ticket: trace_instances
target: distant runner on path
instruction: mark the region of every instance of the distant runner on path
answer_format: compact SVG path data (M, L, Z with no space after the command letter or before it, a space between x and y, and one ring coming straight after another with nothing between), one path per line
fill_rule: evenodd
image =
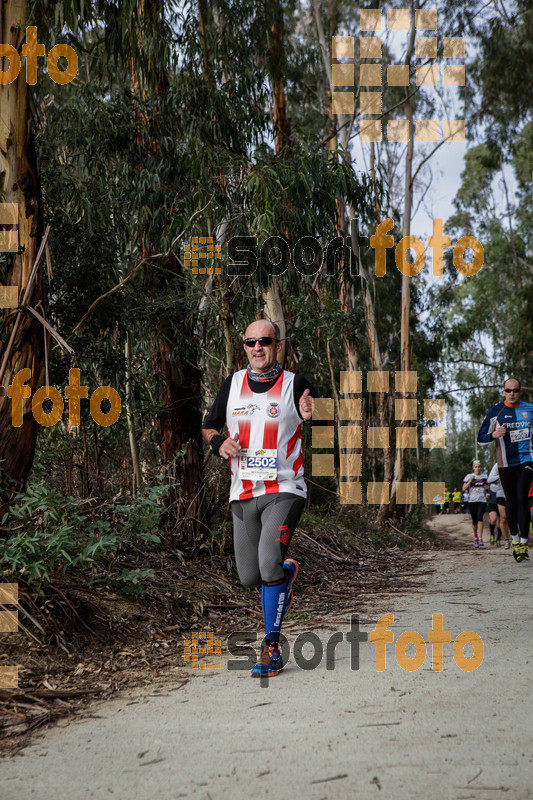
M450 509L450 494L449 490L445 487L444 496L444 510L446 514L448 514Z
M202 426L202 433L214 453L231 462L231 477L230 502L233 514L235 559L240 581L246 588L261 585L262 607L266 634L258 661L252 671L252 677L273 676L282 671L283 665L278 643L283 618L292 604L292 584L298 572L298 563L286 557L290 541L304 508L307 489L303 476L302 421L311 419L313 398L317 395L309 381L301 376L284 370L276 359L282 346L278 327L269 321L259 320L249 325L245 332L243 346L249 362L248 367L226 378ZM227 423L229 437L222 435L222 430Z
M452 494L452 498L454 506L454 513L456 514L460 513L460 509L462 496L462 492L455 487Z
M435 507L436 514L439 515L442 513L443 494L439 493L439 494L434 495L433 500Z
M533 452L531 442L533 422L533 405L520 400L521 388L520 382L514 378L509 378L504 383L504 392L505 400L489 409L484 419L478 434L478 443L485 444L496 440L496 450L499 475L507 502L507 516L513 544L513 558L518 562L529 560L528 549L528 539L530 520L528 496L533 476Z
M489 512L492 523L493 521L492 513L496 511L499 529L496 541L496 546L500 547L500 534L503 534L504 545L504 549L508 550L510 548L509 531L506 512L506 500L499 476L497 463L495 463L492 468L489 474L487 483L490 490L491 496L489 499ZM493 507L491 501L494 496L496 507Z
M463 491L469 491L469 510L471 515L472 521L474 540L474 547L477 548L484 545L483 538L483 522L486 505L486 496L485 489L487 482L487 475L482 470L481 462L476 459L473 463L474 472L467 474L463 480Z

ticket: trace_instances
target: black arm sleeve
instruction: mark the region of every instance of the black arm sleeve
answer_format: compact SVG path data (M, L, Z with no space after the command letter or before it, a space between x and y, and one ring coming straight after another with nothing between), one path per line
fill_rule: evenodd
M212 429L221 431L226 423L226 411L232 379L232 374L226 378L219 391L212 406L202 424L202 429Z

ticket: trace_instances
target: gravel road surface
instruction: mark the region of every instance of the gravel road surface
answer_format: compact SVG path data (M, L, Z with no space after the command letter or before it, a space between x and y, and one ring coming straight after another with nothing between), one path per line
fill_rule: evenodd
M353 597L353 611L361 614L361 631L370 633L383 614L392 613L394 641L385 645L386 669L376 671L376 644L363 640L359 646L359 669L353 668L356 645L345 640L350 620L336 627L344 639L336 645L334 669L327 669L325 656L314 670L301 669L292 657L282 674L262 685L245 671L227 670L227 655L223 655L221 671L188 671L189 680L137 690L117 700L93 705L85 716L60 724L38 737L22 753L0 761L0 800L78 800L112 798L135 800L287 798L314 800L344 798L410 800L427 797L484 800L533 798L533 727L529 683L533 662L532 565L515 563L509 551L486 545L480 552L470 548L471 528L465 515L434 519L437 531L456 540L455 549L423 552L420 560L434 571L421 577L418 591L383 599L363 611ZM407 671L396 660L396 641L404 631L417 631L425 641L427 656L417 671ZM463 671L453 657L453 642L462 631L473 631L483 640L483 663L471 671ZM432 669L432 645L427 641L434 614L441 614L452 641L443 645L443 671ZM455 647L465 666L473 666L481 651L478 639L476 646ZM415 645L402 641L398 658L415 656ZM316 631L325 647L332 630ZM306 643L301 656L311 659L315 648ZM298 632L292 631L288 639L293 647ZM422 658L424 645L417 639L418 655Z

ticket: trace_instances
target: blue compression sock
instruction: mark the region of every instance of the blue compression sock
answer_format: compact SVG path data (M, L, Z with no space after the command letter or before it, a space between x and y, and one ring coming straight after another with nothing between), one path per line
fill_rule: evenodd
M262 605L266 636L266 641L270 643L278 641L283 617L287 589L287 585L285 577L278 582L272 583L264 583L262 586Z

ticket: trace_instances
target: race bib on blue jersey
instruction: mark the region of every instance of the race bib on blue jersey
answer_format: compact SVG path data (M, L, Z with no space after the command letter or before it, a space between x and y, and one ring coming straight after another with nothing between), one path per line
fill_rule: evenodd
M512 430L508 433L510 433L510 441L512 442L527 441L530 437L530 430L531 429L527 428L519 430Z

